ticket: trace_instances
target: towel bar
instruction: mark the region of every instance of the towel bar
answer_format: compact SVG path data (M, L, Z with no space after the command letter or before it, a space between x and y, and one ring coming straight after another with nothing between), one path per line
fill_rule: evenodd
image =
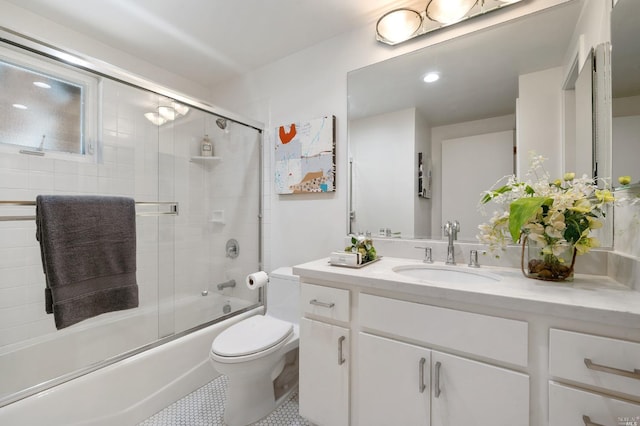
M159 212L136 212L136 216L151 216L172 215L174 216L179 214L179 203L175 202L135 202L136 206L168 206L170 210ZM36 205L35 201L6 201L0 200L0 206L20 206L18 207L32 206ZM24 215L20 216L0 216L0 221L11 221L34 220L37 218L33 215L29 216Z

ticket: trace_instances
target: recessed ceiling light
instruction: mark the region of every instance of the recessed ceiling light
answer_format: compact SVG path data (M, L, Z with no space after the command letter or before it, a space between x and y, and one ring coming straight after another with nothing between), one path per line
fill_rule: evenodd
M17 109L25 110L29 108L28 107L22 104L13 104L12 106Z
M431 73L427 73L423 78L423 81L427 83L431 83L436 81L440 78L438 73L433 72L429 72Z
M44 82L40 81L36 81L32 83L34 84L34 85L41 88L50 89L51 87L52 86Z

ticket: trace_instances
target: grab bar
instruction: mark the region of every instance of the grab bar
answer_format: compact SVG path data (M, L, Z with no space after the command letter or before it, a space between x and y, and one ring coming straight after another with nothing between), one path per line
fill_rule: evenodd
M179 214L179 203L175 202L135 202L136 206L168 206L170 210L159 212L136 212L136 216L152 216L171 215L175 216ZM23 207L36 205L36 201L4 201L0 200L0 206L14 206ZM0 221L12 221L35 220L37 216L29 216L25 215L19 216L10 216L0 216Z

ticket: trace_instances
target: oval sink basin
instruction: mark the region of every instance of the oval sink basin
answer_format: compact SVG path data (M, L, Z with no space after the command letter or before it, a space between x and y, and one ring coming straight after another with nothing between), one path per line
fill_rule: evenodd
M430 281L464 283L488 283L501 281L501 277L491 273L467 269L460 269L464 267L429 265L408 265L395 267L392 270L396 273L409 277L421 280Z

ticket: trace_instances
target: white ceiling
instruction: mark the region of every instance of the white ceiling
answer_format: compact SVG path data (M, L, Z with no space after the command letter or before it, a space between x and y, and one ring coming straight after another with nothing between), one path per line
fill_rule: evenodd
M43 16L64 26L207 87L272 62L337 35L374 22L384 13L400 5L415 4L415 0L194 0L6 0L17 6Z

